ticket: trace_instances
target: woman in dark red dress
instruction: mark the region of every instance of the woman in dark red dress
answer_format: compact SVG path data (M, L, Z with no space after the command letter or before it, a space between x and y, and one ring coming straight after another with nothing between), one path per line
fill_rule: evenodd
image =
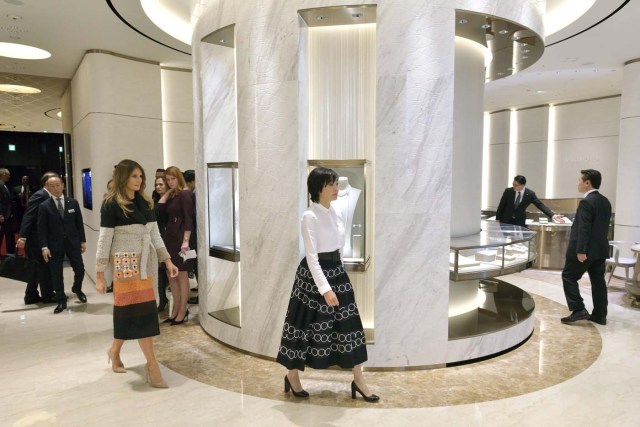
M182 173L179 168L172 166L166 169L165 178L169 190L158 200L158 208L160 213L166 215L167 221L165 232L163 238L166 247L171 257L171 261L179 268L179 274L176 278L169 277L169 282L173 299L173 307L171 315L165 322L175 325L183 323L188 319L187 303L189 296L189 284L188 273L191 269L192 260L183 260L180 254L189 250L189 242L193 224L193 198L192 193L187 187Z

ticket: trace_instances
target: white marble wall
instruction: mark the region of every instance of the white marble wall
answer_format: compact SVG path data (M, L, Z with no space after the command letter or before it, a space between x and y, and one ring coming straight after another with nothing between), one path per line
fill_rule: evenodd
M480 222L482 174L483 138L483 111L485 70L484 63L485 47L473 41L460 37L456 37L455 46L455 75L453 129L452 183L451 210L451 237L458 237L474 234L480 232Z
M520 110L516 112L517 118L517 128L512 147L515 151L514 161L515 159L514 175L522 175L526 177L527 181L526 186L536 192L537 196L541 198L546 198L547 151L548 137L549 107L541 107L537 108Z
M580 169L591 168L599 170L604 175L601 190L611 201L615 210L618 161L618 142L620 131L620 96L565 104L555 106L555 127L551 129L549 106L544 106L517 111L515 124L510 121L511 111L503 111L490 114L488 149L489 157L484 174L488 174L487 186L482 190L488 194L487 203L483 208L496 209L505 186L509 186L513 177L509 173L526 175L528 185L542 198L575 198L581 196L577 189L577 181ZM512 148L516 154L509 163L509 144L511 131L514 135ZM548 172L546 164L551 164L553 169ZM549 175L554 182L546 182ZM550 137L553 144L548 144Z
M439 365L447 361L448 267L452 183L451 179L455 0L381 0L377 2L376 93L375 196L375 300L375 344L369 347L369 366ZM300 57L301 44L306 41L307 31L302 29L296 9L345 4L339 1L320 0L301 3L282 0L247 2L210 0L193 6L194 38L194 69L200 74L204 66L199 39L213 31L235 23L236 43L238 155L240 188L241 292L242 328L234 328L207 316L201 318L202 325L210 334L228 344L251 352L275 357L279 343L280 334L294 272L300 256L299 219L306 201L305 186L308 139L308 95L305 91L306 58ZM198 122L202 117L202 86L198 82L194 99L198 163L202 162L206 149ZM509 2L493 1L481 5L499 4L498 10L506 9ZM371 3L354 1L349 4Z
M158 64L151 64L123 58L103 53L88 53L84 57L71 82L73 121L73 147L75 184L79 195L81 190L81 169L92 168L93 210L88 210L81 206L87 238L87 254L95 254L100 220L101 201L115 164L126 158L138 161L146 171L148 177L152 177L156 168L162 165L162 123L160 69ZM89 276L95 279L95 265L93 261L84 263ZM147 180L147 194L152 191L153 183Z
M166 68L161 68L162 119L163 131L163 141L164 167L173 166L178 166L182 171L195 168L193 121L193 88L191 70L185 70Z
M616 217L615 236L617 240L623 240L640 242L640 199L637 191L632 190L640 177L640 62L635 61L624 66L620 119L620 135L617 168L617 178L616 203L615 207Z
M487 205L483 206L483 209L497 209L500 199L505 188L509 186L513 177L509 177L509 140L510 118L510 111L506 110L490 114L488 124L490 128L488 134L488 141L484 141L487 146L488 159L485 163L487 169L483 170L483 174L488 176L485 182L488 185L482 190L485 195L482 199L487 201Z

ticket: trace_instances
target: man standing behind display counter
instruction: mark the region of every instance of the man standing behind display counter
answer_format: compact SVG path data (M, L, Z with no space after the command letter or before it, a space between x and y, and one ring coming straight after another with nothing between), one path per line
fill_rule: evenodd
M607 308L608 302L605 275L605 268L606 260L609 256L609 247L608 234L612 210L609 200L598 192L602 179L600 172L592 169L582 170L578 182L578 192L585 194L579 204L571 230L569 245L567 249L565 265L562 274L563 286L568 307L573 313L569 316L562 318L561 322L567 324L586 319L602 325L606 325ZM588 271L592 289L593 309L591 314L586 310L583 299L580 294L578 281Z
M534 191L525 187L526 179L523 175L516 175L513 180L512 187L505 189L499 204L496 215L496 220L501 223L516 225L525 227L526 219L526 209L532 203L547 216L557 222L562 223L564 222L562 215L557 215L542 203L536 195Z

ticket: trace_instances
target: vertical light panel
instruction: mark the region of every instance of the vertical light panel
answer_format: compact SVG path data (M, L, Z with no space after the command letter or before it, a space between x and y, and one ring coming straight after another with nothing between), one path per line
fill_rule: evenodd
M484 113L483 136L482 168L483 171L482 176L482 194L481 198L482 208L485 209L489 206L489 179L491 168L490 162L489 145L491 132L490 128L491 122L491 117L489 113Z
M554 198L554 191L555 183L554 179L555 175L555 138L556 116L555 106L551 105L549 107L548 127L547 146L547 162L546 185L546 191L545 198L549 199Z
M517 149L518 127L518 118L516 110L511 110L510 114L509 133L509 163L508 168L509 174L508 179L506 184L508 188L511 185L513 177L517 174Z
M375 139L376 31L376 24L360 24L309 28L308 37L309 97L309 159L338 159L343 160L369 158L369 153Z

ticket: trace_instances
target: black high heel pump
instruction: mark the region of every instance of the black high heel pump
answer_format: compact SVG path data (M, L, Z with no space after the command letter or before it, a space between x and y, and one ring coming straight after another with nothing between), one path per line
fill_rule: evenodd
M188 321L189 311L187 310L185 314L185 315L181 321L178 321L174 318L170 323L171 326L176 325L182 324L186 321Z
M284 381L284 389L285 393L290 391L291 389L291 391L294 396L304 398L309 397L309 393L303 389L302 391L298 392L295 391L292 387L290 381L289 381L287 376L285 374Z
M368 402L375 402L379 401L380 397L372 393L370 396L366 396L359 388L355 383L353 380L351 384L351 389L352 399L356 399L356 392L360 393L364 400Z

